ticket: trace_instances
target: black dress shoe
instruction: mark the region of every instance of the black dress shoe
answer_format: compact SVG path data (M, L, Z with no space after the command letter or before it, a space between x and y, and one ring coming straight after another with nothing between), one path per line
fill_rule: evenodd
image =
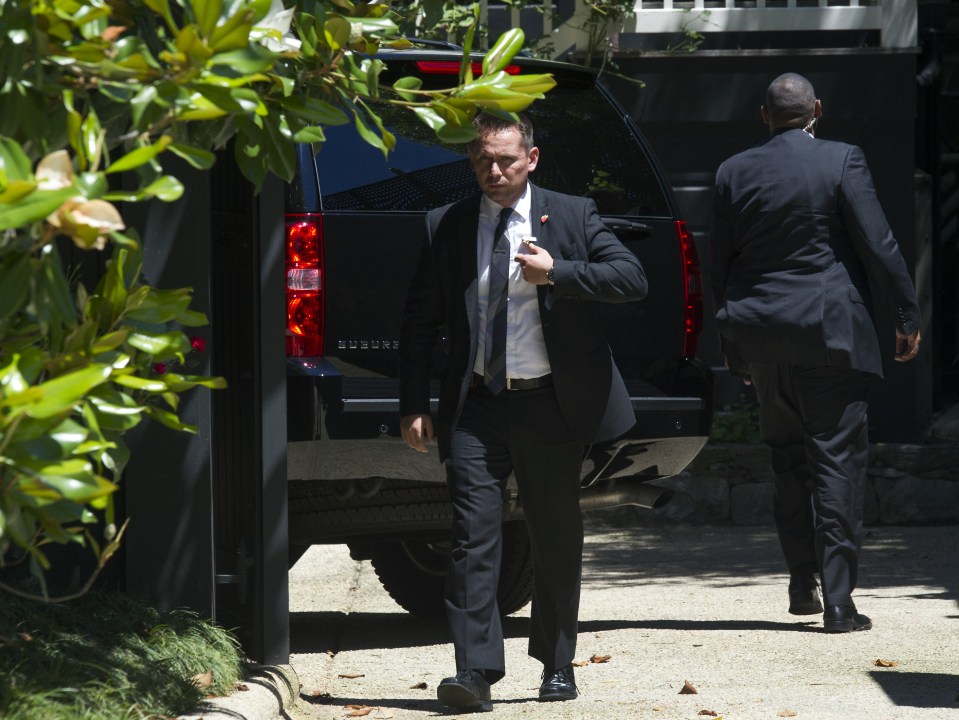
M788 613L796 615L808 615L823 613L823 606L821 601L819 587L813 573L792 573L788 589L790 602Z
M827 607L823 615L825 632L834 633L844 633L853 631L868 630L872 628L872 622L868 617L857 612L854 606L836 605Z
M490 684L480 671L466 669L458 672L455 677L444 678L437 687L437 699L447 707L463 710L473 710L482 708L484 703L488 703L491 699Z
M562 701L575 699L579 695L574 678L574 672L571 663L563 667L543 674L543 681L539 690L539 701Z

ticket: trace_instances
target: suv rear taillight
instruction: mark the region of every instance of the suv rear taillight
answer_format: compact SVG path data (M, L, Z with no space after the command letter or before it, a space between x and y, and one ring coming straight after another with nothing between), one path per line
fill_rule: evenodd
M287 310L286 353L288 357L314 357L323 355L324 303L322 215L316 213L287 214L285 228L286 252L286 306Z
M690 358L695 356L698 337L702 329L703 323L703 285L699 263L694 241L685 221L677 220L675 224L676 231L680 246L682 265L682 278L684 302L683 320L684 326L683 357Z
M457 61L416 61L415 65L420 72L424 74L457 75L461 69L461 63ZM482 62L471 62L471 71L475 77L479 77L483 71ZM517 65L507 65L501 69L509 75L516 75L520 73L520 67Z

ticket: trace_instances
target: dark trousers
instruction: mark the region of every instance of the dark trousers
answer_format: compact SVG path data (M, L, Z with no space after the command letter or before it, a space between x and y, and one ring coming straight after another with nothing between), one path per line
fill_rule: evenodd
M787 566L792 570L812 562L820 569L825 605L852 605L851 595L857 584L859 556L861 547L868 452L867 421L868 375L859 371L841 368L751 363L750 370L760 404L760 428L763 439L770 448L775 481L774 516Z
M482 669L491 683L505 675L503 631L496 598L501 558L502 501L509 473L515 473L531 542L534 576L529 645L529 653L551 671L572 661L575 652L582 562L583 528L579 502L580 474L584 449L582 443L574 441L561 414L551 386L527 391L504 391L495 397L481 386L469 391L458 426L454 429L446 463L448 484L454 512L453 544L447 578L446 609L454 644L457 669Z

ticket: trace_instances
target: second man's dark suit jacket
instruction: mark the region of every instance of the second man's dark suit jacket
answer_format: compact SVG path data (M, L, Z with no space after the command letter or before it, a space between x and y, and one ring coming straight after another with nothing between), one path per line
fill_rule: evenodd
M872 297L876 298L898 331L908 335L920 327L920 315L913 284L878 199L861 149L852 145L813 138L800 128L776 131L765 144L735 155L721 165L717 173L711 234L711 278L719 328L730 369L736 374L748 376L748 362L780 363L851 368L882 376L882 365L877 332L872 316Z
M538 244L554 258L555 286L538 285L540 317L558 405L574 436L585 444L620 436L636 422L626 387L614 363L601 326L598 302L624 302L642 299L648 291L645 274L636 256L602 223L593 200L551 192L531 184L531 227ZM427 216L425 241L407 299L400 338L400 415L430 414L429 386L433 351L441 332L445 332L448 360L442 376L436 430L441 461L446 457L450 438L465 401L477 353L478 307L477 234L481 193L432 211Z

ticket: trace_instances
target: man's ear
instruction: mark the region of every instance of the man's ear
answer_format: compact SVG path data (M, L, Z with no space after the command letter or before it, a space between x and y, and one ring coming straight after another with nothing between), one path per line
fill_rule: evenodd
M814 106L814 117L817 118L821 117L823 113L821 99L816 99Z
M767 125L769 124L768 113L767 109L766 109L765 105L761 105L760 111L763 124Z

